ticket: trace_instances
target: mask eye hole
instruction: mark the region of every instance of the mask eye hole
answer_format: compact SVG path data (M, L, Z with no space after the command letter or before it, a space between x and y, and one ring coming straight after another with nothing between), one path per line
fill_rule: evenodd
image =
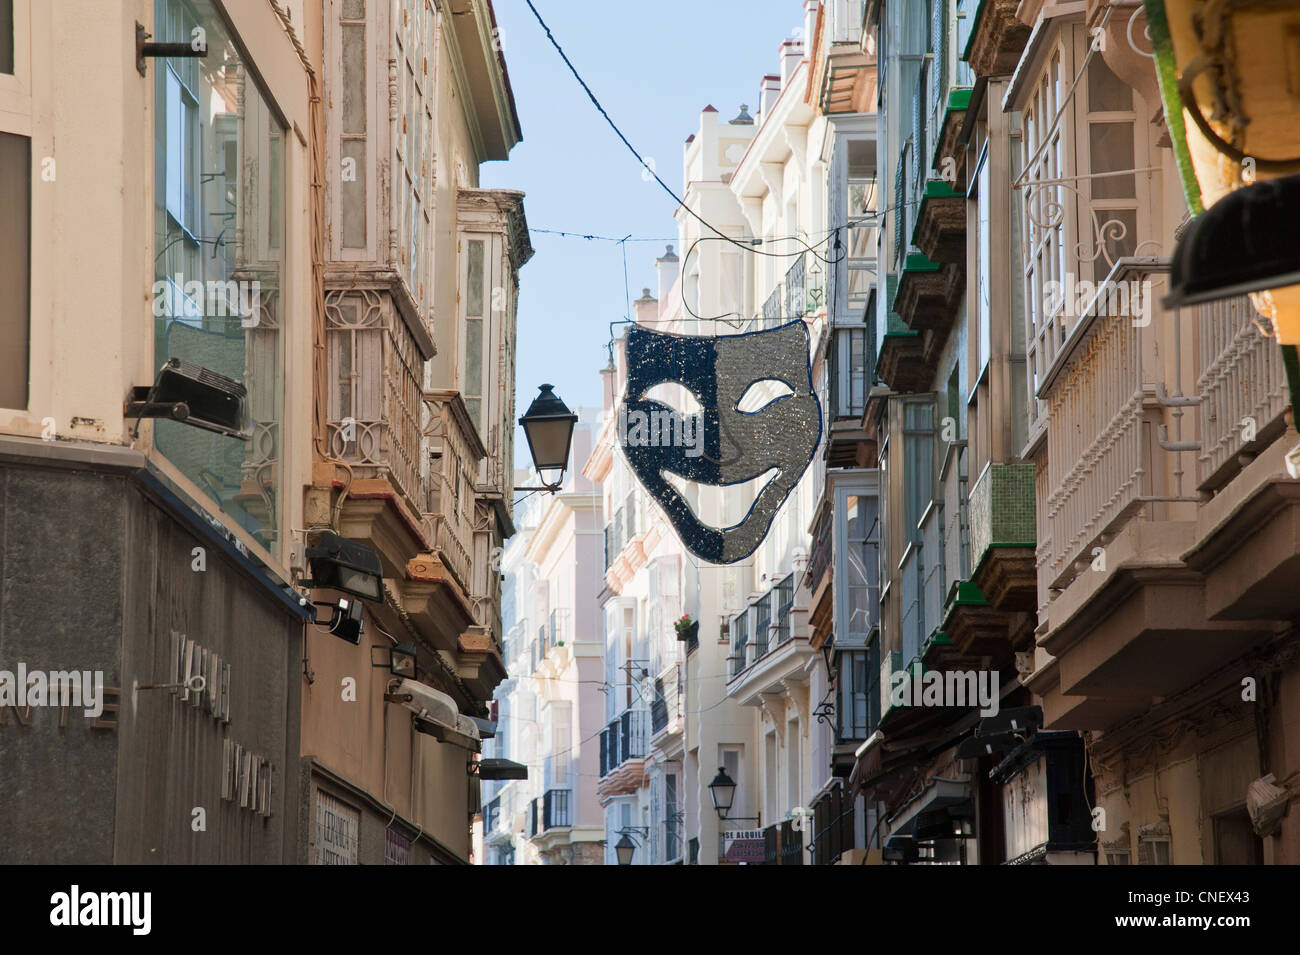
M768 378L755 381L748 386L735 406L738 412L750 414L760 411L778 400L795 394L794 389L781 379Z
M642 400L654 400L684 415L698 415L701 410L699 403L694 394L688 389L681 385L667 382L660 382L649 389L642 395Z

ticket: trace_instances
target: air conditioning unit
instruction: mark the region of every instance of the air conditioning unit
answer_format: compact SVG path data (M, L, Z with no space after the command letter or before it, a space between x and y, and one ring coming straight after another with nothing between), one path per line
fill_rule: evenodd
M446 694L417 681L409 679L401 679L390 682L387 695L389 699L400 703L416 715L455 731L471 735L458 724L462 718L453 699ZM478 738L477 727L473 727L473 738Z

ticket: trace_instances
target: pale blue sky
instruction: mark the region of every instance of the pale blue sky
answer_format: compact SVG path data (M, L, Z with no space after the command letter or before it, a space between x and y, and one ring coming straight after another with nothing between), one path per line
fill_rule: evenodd
M761 76L779 71L779 44L803 26L802 0L662 0L656 3L532 0L566 53L629 140L655 163L658 173L680 195L682 147L687 136L697 131L699 111L711 103L727 121L743 102L756 114ZM523 189L530 228L659 240L627 242L627 279L633 301L656 282L653 262L675 238L674 201L655 181L643 179L641 167L591 104L522 0L493 0L524 137L507 162L485 163L480 176L483 187ZM517 406L521 415L545 381L572 407L598 405L610 323L627 313L622 250L618 244L532 233L535 256L522 270L518 311ZM531 464L521 433L516 443L519 464Z

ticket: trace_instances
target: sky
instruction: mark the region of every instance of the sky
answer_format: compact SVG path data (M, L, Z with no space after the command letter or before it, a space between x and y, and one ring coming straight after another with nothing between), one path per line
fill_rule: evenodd
M524 0L493 0L523 135L507 161L484 163L479 176L482 187L522 189L535 255L521 270L518 315L516 406L522 415L543 383L550 383L570 408L600 406L600 369L606 364L611 322L628 318L628 301L657 286L654 262L676 238L675 202L642 168L594 107L546 37ZM653 4L599 0L532 0L560 45L623 133L680 196L682 188L682 151L686 137L697 131L700 111L710 103L728 121L744 102L756 114L762 75L779 72L780 42L802 30L802 0L661 0ZM623 248L615 241L595 241L544 234L539 229L621 238L629 235L625 286ZM526 441L516 434L517 465L529 466Z

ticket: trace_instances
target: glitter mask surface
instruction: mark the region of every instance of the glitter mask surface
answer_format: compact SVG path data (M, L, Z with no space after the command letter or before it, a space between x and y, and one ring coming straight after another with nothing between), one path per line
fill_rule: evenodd
M687 549L702 560L723 564L734 563L752 554L766 535L777 512L809 465L822 436L821 406L813 389L807 326L800 320L773 329L720 337L685 336L636 327L629 331L626 348L628 375L623 411L628 417L678 414L678 410L645 396L654 386L665 383L684 386L699 403L702 448L691 451L679 445L621 441L629 465L663 510ZM746 483L774 469L776 473L759 492L747 515L738 524L718 530L699 521L682 495L664 476L666 472L699 484L725 487ZM779 380L792 391L753 412L739 411L738 404L754 382Z

